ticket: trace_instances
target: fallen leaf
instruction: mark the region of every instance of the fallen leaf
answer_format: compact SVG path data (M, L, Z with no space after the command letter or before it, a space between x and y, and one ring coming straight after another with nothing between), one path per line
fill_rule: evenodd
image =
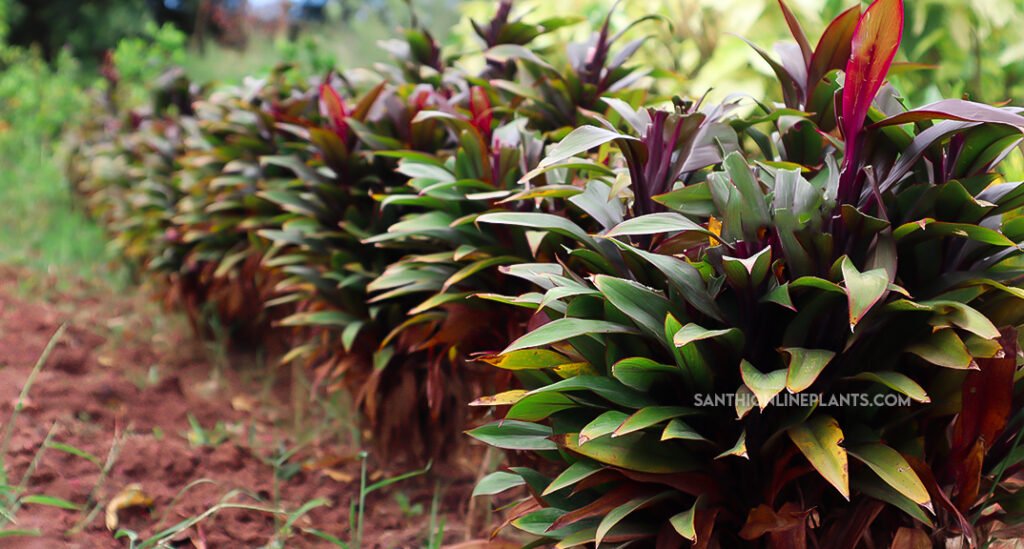
M356 456L350 453L339 454L337 453L326 453L315 458L302 462L302 469L306 471L313 471L336 467L341 464L348 463L356 459Z
M231 399L231 405L234 410L242 412L252 412L256 406L255 400L248 396L239 394Z
M133 483L126 486L115 496L110 501L107 505L105 511L105 523L108 530L114 531L118 528L119 522L118 511L133 507L151 507L153 504L153 499L144 492L142 486L137 483Z
M904 527L900 527L889 549L928 549L934 546L927 533L922 530Z
M355 477L352 474L334 469L328 469L323 469L322 473L332 479L338 482L345 483L349 483L353 481Z

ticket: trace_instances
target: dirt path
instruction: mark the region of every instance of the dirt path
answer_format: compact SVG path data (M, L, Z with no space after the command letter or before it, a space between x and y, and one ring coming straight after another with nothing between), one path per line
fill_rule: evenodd
M46 299L19 297L17 273L0 272L0 417L7 426L21 390L44 347L63 322L68 327L33 384L14 427L5 460L10 485L18 485L36 457L41 456L28 478L26 493L54 497L76 504L77 510L25 503L16 514L16 523L0 529L38 529L41 537L0 538L0 547L35 548L85 548L128 547L127 539L115 540L105 525L104 506L126 486L136 482L153 502L151 509L130 509L119 512L120 526L138 532L141 539L202 513L223 500L291 512L321 497L328 503L296 519L291 530L282 527L288 516L250 510L224 510L175 536L177 547L330 547L329 543L301 531L313 527L346 541L352 540L349 504L358 497L361 464L343 420L308 422L324 426L318 431L295 430L290 410L276 399L270 385L244 381L245 375L228 372L220 383L213 383L206 354L182 327L173 325L140 298L85 291L49 295ZM423 547L430 532L432 502L436 493L447 543L467 539L463 518L473 479L467 471L435 471L371 494L367 502L364 547ZM404 471L380 472L381 465L369 461L371 480ZM60 450L62 444L88 453L87 458ZM50 445L40 453L49 435Z

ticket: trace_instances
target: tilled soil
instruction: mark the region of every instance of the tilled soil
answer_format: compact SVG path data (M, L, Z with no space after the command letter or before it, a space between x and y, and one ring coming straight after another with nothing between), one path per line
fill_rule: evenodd
M350 541L350 503L358 498L360 467L358 449L344 443L345 432L307 433L301 445L281 390L260 397L262 385L230 369L214 384L204 348L183 328L171 328L137 298L83 291L52 293L46 299L19 297L17 273L0 272L0 418L8 425L20 392L40 354L62 323L68 326L33 385L13 428L5 463L10 485L18 485L36 455L42 455L27 481L27 493L57 497L81 506L80 511L39 504L25 504L16 514L16 523L3 529L39 529L41 537L0 538L0 548L85 548L128 547L127 539L115 539L105 524L104 506L127 486L137 482L154 505L119 511L120 527L138 532L141 539L204 512L222 500L292 512L315 498L326 498L331 506L318 507L297 520L288 537L279 533L287 515L232 509L218 512L176 536L175 546L204 548L327 547L331 544L301 531L312 527ZM487 536L485 524L466 527L469 496L476 472L472 467L450 465L369 495L363 547L423 547L430 530L432 501L438 492L446 542L481 548L485 543L464 541ZM388 478L413 467L391 467L371 460L368 467L373 479ZM95 461L50 447L39 454L49 432L51 443L68 445L97 457ZM273 458L298 446L298 450L275 469ZM112 463L106 476L101 473L106 462ZM276 535L283 545L271 545Z

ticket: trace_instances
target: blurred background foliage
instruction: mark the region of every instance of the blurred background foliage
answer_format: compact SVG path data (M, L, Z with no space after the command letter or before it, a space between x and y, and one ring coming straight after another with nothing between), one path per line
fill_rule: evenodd
M658 91L698 96L711 89L710 99L722 99L714 90L740 90L757 98L778 93L768 85L771 70L738 35L763 46L791 38L775 0L663 0L654 2L621 2L613 15L613 28L621 28L641 17L653 14L663 17L636 30L652 34L636 59L643 64L671 71L671 81L662 81ZM898 60L925 65L895 76L897 86L915 104L964 95L985 102L1020 102L1024 95L1024 43L1019 34L1024 25L1024 4L1018 0L916 0L908 2L903 43ZM592 24L572 27L564 32L580 32L599 24L611 8L611 0L564 0L560 2L523 2L520 9L533 9L537 18L556 15L580 14ZM855 3L847 0L788 0L810 37L819 36L827 21ZM471 18L482 18L490 9L490 0L466 0L461 11ZM465 23L456 37L468 45L473 43Z
M118 100L135 107L144 105L149 89L169 66L180 66L194 82L238 83L245 75L260 75L283 61L296 65L300 75L320 75L332 68L347 69L369 66L389 55L378 43L400 26L415 25L429 30L442 43L444 55L460 57L463 64L484 63L469 20L491 13L493 0L293 0L289 6L270 0L0 0L0 201L6 205L0 211L0 261L52 267L58 264L86 274L110 263L100 231L72 207L69 192L61 175L58 134L82 113L87 87L102 91L104 66L120 75ZM535 21L547 16L581 16L591 23L569 26L536 41L542 47L579 39L612 11L612 29L623 29L638 18L657 15L627 31L630 38L649 36L634 60L653 69L651 88L661 98L679 95L720 100L727 91L772 98L779 93L770 82L770 68L738 36L766 45L789 36L775 0L659 0L655 1L567 0L560 1L520 0L514 9ZM1024 26L1024 4L1018 0L916 0L907 3L907 22L899 60L921 64L892 78L913 106L944 97L966 96L979 101L1021 103L1024 98L1024 43L1018 34ZM810 36L818 36L825 22L853 3L849 0L789 0Z

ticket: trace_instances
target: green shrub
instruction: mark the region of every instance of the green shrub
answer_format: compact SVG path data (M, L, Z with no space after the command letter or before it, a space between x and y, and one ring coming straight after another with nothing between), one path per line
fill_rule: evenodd
M607 201L604 216L624 215L624 221L595 236L569 222L539 223L529 212L481 217L480 222L522 225L563 238L570 252L558 262L509 271L535 283L540 292L500 298L536 310L535 328L486 361L520 373L524 388L480 400L508 407L501 420L470 431L472 437L502 449L538 452L557 466L515 467L488 477L477 489L482 494L525 484L531 494L512 510L511 525L560 546L657 539L659 546L764 544L777 547L889 545L896 537L945 545L945 539L992 540L1012 533L1017 495L1004 484L1007 472L1021 470L1024 387L1016 376L1022 290L1017 209L1024 203L1024 184L1000 180L997 164L1021 142L1024 120L1017 111L951 99L908 111L883 83L900 40L901 2L878 0L862 15L857 7L836 18L813 50L796 22L791 24L797 43L781 48L783 62L770 59L782 85L785 105L731 121L744 146L704 169L698 123L704 115L681 103L674 112L616 109L641 135L596 127L581 127L565 138L540 165L549 167L604 143L615 143L632 183L632 206ZM615 178L593 174L590 179L614 189ZM885 394L905 397L898 408L886 405ZM728 152L727 139L713 141Z
M886 80L901 37L903 13L900 0L877 0L864 15L858 6L838 15L813 48L793 14L780 4L795 42L777 47L781 60L756 48L776 74L782 103L672 99L670 108L648 108L651 68L630 63L644 39L623 40L608 16L591 38L563 49L543 47L575 18L527 23L501 1L493 19L472 25L485 50L482 58L452 55L425 30L412 28L386 46L395 61L367 81L365 72L309 77L286 67L236 88L212 93L172 80L172 89L196 92L195 102L171 101L183 115L120 113L121 136L95 153L82 148L81 179L96 212L115 211L108 225L130 255L167 278L197 318L207 309L251 342L287 338L286 362L302 360L318 388L351 390L381 447L396 454L454 456L454 432L492 406L500 406L501 419L469 431L474 438L499 448L539 454L486 478L476 491L486 495L525 485L530 494L510 511L509 522L547 544L623 543L804 546L943 542L947 539L995 540L1020 523L1018 494L1007 480L1021 471L1022 385L1016 362L1021 288L1022 186L1002 175L1024 132L1021 110L949 99L912 110ZM106 179L88 159L107 153L120 170ZM896 411L875 397L904 397ZM786 396L825 398L781 405Z

